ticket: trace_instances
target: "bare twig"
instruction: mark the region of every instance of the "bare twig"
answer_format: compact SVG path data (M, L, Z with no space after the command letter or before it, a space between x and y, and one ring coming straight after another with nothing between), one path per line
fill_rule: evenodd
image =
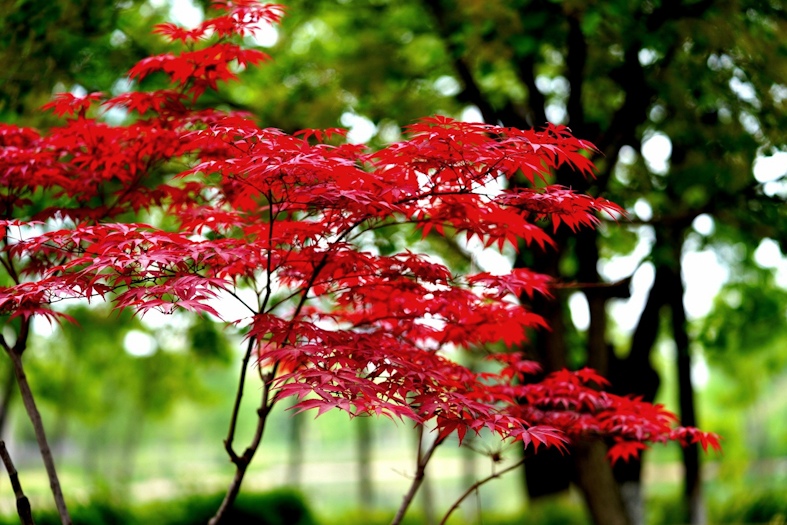
M0 456L8 473L10 481L16 497L16 503L17 511L22 525L35 525L32 515L31 507L28 499L24 493L16 470L12 460L8 452L4 441L0 439Z
M450 516L461 504L466 498L477 490L482 485L494 479L496 479L509 472L519 467L524 464L526 458L523 458L506 468L498 472L495 472L485 478L478 481L469 487L454 503L448 510L441 521L439 525L445 525Z
M435 450L444 440L437 439L423 452L423 432L424 428L421 424L418 429L418 446L416 471L410 486L396 514L391 522L391 525L399 525L424 480L426 467L432 456Z

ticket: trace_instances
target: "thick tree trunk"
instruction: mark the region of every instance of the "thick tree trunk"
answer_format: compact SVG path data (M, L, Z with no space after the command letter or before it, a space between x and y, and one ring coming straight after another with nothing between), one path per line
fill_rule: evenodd
M613 353L610 357L610 372L609 376L612 386L612 390L615 394L640 396L647 401L654 401L660 382L660 378L650 362L650 355L656 341L660 327L661 311L667 300L667 291L669 279L669 270L663 266L657 267L654 281L632 337L628 355L623 359L616 359ZM613 472L620 486L626 510L633 525L644 525L644 503L641 490L642 457L615 464Z
M594 523L598 525L632 525L629 517L625 510L624 502L606 457L607 447L600 441L584 441L576 444L573 448L573 453L575 468L575 482L582 492Z
M669 300L672 313L672 327L676 350L681 426L697 426L697 420L695 410L693 385L691 378L691 360L688 335L686 327L686 315L683 302L684 288L682 280L680 260L677 256L676 266L671 276L669 291ZM706 517L701 490L701 475L698 444L683 447L683 459L685 472L684 491L685 503L689 520L692 525L705 525Z

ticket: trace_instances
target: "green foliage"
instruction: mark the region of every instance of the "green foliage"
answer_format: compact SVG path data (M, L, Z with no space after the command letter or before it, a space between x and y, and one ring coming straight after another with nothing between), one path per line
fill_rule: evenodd
M289 490L283 489L261 494L243 494L239 495L233 508L227 515L225 522L229 524L248 525L314 525L315 521L302 499L298 494ZM214 515L222 500L224 494L217 494L212 496L196 496L173 502L169 501L152 504L140 510L138 516L140 523L157 523L163 525L203 525Z
M728 379L726 403L751 403L772 378L783 372L787 366L787 324L783 321L787 315L787 291L775 284L772 271L760 268L752 264L749 269L733 266L736 276L733 281L724 287L714 303L714 308L698 327L698 337L711 364L725 371ZM728 390L734 384L734 390Z
M750 490L738 489L731 492L725 492L724 496L709 502L708 509L708 522L716 524L783 524L787 519L787 499L783 490L778 490L755 488ZM683 508L684 504L677 494L648 498L646 506L647 510L647 525L672 525L683 522L684 512Z
M184 498L157 502L134 508L129 508L121 504L100 500L74 508L72 514L74 525L204 525L213 514L221 501L223 495L217 494L208 496L192 496ZM290 490L283 489L257 494L241 494L224 523L236 525L316 525L316 522L300 495ZM39 512L33 509L37 525L55 525L60 523L60 518L52 511ZM19 523L17 516L7 516L0 519L0 525L11 525Z
M782 524L787 522L787 498L784 490L771 490L769 491L758 491L744 492L725 498L725 502L714 508L714 522L719 523L757 523Z

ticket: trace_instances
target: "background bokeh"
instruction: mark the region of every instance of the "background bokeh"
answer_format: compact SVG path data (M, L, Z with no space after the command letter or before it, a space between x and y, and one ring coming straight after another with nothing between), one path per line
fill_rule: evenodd
M564 295L548 315L560 339L538 338L533 351L549 362L557 344L567 364L600 366L620 390L652 397L683 415L691 408L700 427L724 436L724 454L701 456L701 498L711 523L780 523L787 518L787 218L787 112L787 7L778 0L627 1L475 0L298 0L288 2L283 26L260 32L255 43L267 47L275 61L243 74L244 82L206 98L206 104L252 112L264 125L294 131L303 128L348 126L350 141L384 144L400 139L402 127L421 116L438 113L524 128L549 122L568 124L576 135L599 145L598 176L589 189L628 208L629 220L603 223L599 230L563 247L551 262L529 261L569 282L621 283L618 292L604 297L580 289ZM79 326L38 326L27 360L31 381L41 403L69 500L86 508L134 509L138 520L176 520L173 508L200 509L195 496L210 497L224 488L233 474L222 447L239 363L238 332L206 318L149 315L141 319L100 307L73 306ZM149 29L163 19L194 25L204 16L205 3L174 0L3 0L0 4L0 121L44 128L57 122L38 110L56 91L117 93L135 88L122 74L137 60L166 47ZM352 421L337 412L320 417L277 411L243 491L256 493L289 487L300 492L319 523L388 522L413 470L416 434L408 424L363 419ZM542 498L529 498L520 472L487 485L465 503L460 519L472 523L583 523L587 518L577 489ZM431 468L417 515L432 522L470 483L519 458L519 451L481 436L467 448L444 447ZM673 445L648 452L642 470L646 523L685 523L690 519L682 503L688 459ZM7 363L3 360L0 432L11 450L35 509L50 506L46 478ZM435 243L431 250L454 267L504 268L516 263L514 253L496 254ZM12 516L14 497L4 476L0 480L0 512ZM278 492L271 501L299 502L296 493ZM681 310L687 321L679 327L672 321ZM98 523L122 519L96 513ZM581 190L585 182L564 180Z

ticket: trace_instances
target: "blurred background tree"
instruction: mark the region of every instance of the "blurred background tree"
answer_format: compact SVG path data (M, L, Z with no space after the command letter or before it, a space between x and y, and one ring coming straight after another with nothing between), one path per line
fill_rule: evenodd
M785 455L784 403L787 343L787 214L785 210L787 159L787 10L780 0L553 1L549 0L291 0L283 26L260 34L257 42L270 48L275 61L249 73L247 82L216 95L225 106L250 110L263 124L291 131L309 127L349 126L349 140L385 143L398 139L402 127L423 114L442 113L518 127L539 127L548 121L570 125L573 133L598 145L598 177L590 191L620 203L630 211L629 219L582 235L536 261L510 260L514 264L534 264L576 287L559 296L560 301L539 305L554 330L536 337L534 350L547 368L590 365L610 377L616 391L660 399L679 410L684 424L695 424L699 413L702 426L726 434L728 448L719 476L740 479L752 473L745 461ZM119 91L134 88L118 73L163 44L148 32L152 24L169 17L187 23L199 20L205 3L161 0L110 2L6 0L0 10L0 120L47 126L37 109L56 90ZM642 523L641 466L637 463L610 471L600 442L578 445L569 463L556 456L527 466L532 497L564 490L572 479L578 485L596 524ZM683 521L704 522L701 471L696 448L682 451L684 490ZM129 378L121 387L129 396L122 409L146 411L154 405ZM457 264L468 264L466 252L434 242L439 254ZM105 401L94 400L85 415L115 412ZM584 190L587 182L558 172L558 182ZM83 330L101 330L101 323L87 313ZM697 409L693 376L706 385ZM130 359L143 375L150 357ZM154 387L169 400L169 379ZM304 430L296 424L290 442L297 443ZM42 362L42 378L68 377L48 371ZM93 346L122 344L123 330L113 340ZM292 480L301 477L293 451ZM171 381L190 380L185 370ZM128 330L146 331L144 326L128 324ZM58 378L49 389L66 388Z

